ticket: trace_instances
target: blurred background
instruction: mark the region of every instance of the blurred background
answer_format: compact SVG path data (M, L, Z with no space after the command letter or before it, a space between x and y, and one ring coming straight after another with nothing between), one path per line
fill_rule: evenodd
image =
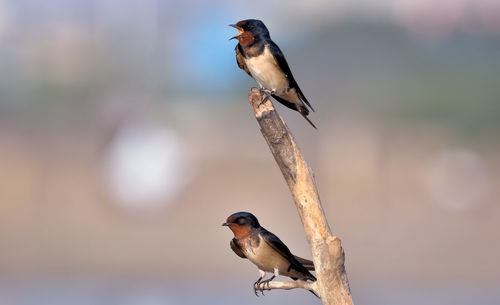
M231 1L88 0L0 0L0 305L106 304L129 305L190 304L321 304L305 290L273 291L256 299L251 286L258 276L257 267L235 255L228 246L233 233L221 225L232 212L249 211L258 217L262 225L276 234L299 256L311 256L292 198L256 123L247 100L247 92L256 83L238 68L234 59L235 30L226 25L248 18L262 19L286 55L295 77L316 111L309 117L318 127L317 132L297 114L276 103L315 173L324 208L334 233L342 239L346 254L346 266L355 304L500 304L500 253L500 2L495 0L356 0L286 2L257 0L246 3Z

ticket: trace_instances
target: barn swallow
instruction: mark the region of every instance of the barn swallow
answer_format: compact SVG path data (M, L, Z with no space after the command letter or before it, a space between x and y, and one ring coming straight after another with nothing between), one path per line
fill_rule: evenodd
M255 286L261 283L268 283L274 279L278 275L288 276L294 280L306 280L316 281L316 278L308 270L314 271L314 266L312 261L298 257L293 255L285 244L274 234L261 227L257 219L253 214L246 212L238 212L229 216L223 226L228 226L234 234L234 238L230 241L230 247L239 257L248 259L258 267L260 276L254 284L254 293L258 295ZM273 274L269 279L262 281L267 271Z
M266 93L264 101L268 99L270 95L287 107L297 111L316 129L316 127L308 118L309 111L306 105L313 111L314 110L302 92L294 78L287 62L280 48L272 41L268 30L262 21L253 19L248 19L229 25L239 30L238 35L231 38L239 41L235 48L237 64L243 70L254 79L259 84L262 91Z

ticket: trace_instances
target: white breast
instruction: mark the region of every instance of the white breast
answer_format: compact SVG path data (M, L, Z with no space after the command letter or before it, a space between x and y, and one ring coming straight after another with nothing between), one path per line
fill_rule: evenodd
M253 57L245 59L246 64L250 72L253 77L264 89L273 90L277 93L285 92L289 85L288 80L283 72L282 72L270 51L268 47L269 46L265 46L263 54Z

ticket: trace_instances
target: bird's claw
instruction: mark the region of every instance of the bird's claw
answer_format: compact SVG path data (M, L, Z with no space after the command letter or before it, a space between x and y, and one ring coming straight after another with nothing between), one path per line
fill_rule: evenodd
M258 292L260 291L264 297L264 289L266 288L262 287L266 284L263 282L256 283L258 282L254 283L254 292L257 297L259 297L259 296ZM264 284L261 288L260 284L261 284L264 283Z
M259 106L263 104L268 100L270 99L271 95L275 93L275 90L270 90L261 88L260 91L260 92L264 94L265 96L261 101L259 105Z
M262 282L260 278L257 282L254 283L254 293L258 296L257 290L258 291L260 291L264 296L264 290L271 290L270 287L270 283L275 277L276 276L272 276L272 277L266 280L263 281ZM266 287L267 284L267 289Z
M258 283L254 283L254 288L253 286L254 292L254 294L258 297L259 297L258 292L256 291L258 291L256 287L257 287Z
M254 284L253 286L255 295L258 297L259 296L258 293L259 289L262 293L262 295L264 295L263 291L261 289L257 288L261 282L262 281L262 277L260 277Z

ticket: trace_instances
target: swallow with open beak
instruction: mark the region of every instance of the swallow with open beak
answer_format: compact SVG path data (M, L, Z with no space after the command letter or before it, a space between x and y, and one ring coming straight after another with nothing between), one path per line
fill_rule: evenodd
M234 238L230 241L230 247L239 257L248 259L258 267L260 276L254 284L254 291L257 296L256 284L264 283L268 283L274 279L278 275L288 276L294 280L315 281L317 280L308 270L314 271L314 266L312 261L298 257L293 255L285 244L274 234L261 227L257 219L253 214L246 212L238 212L229 216L223 226L228 226L234 234ZM273 274L269 279L262 281L267 271Z
M261 90L266 93L265 101L271 96L287 107L297 111L316 129L316 127L307 116L309 112L308 106L313 112L314 110L302 92L294 78L286 60L280 48L272 41L268 30L262 21L253 19L248 19L229 25L239 30L238 34L230 39L237 39L239 43L235 46L236 58L238 66L254 79L259 85Z

